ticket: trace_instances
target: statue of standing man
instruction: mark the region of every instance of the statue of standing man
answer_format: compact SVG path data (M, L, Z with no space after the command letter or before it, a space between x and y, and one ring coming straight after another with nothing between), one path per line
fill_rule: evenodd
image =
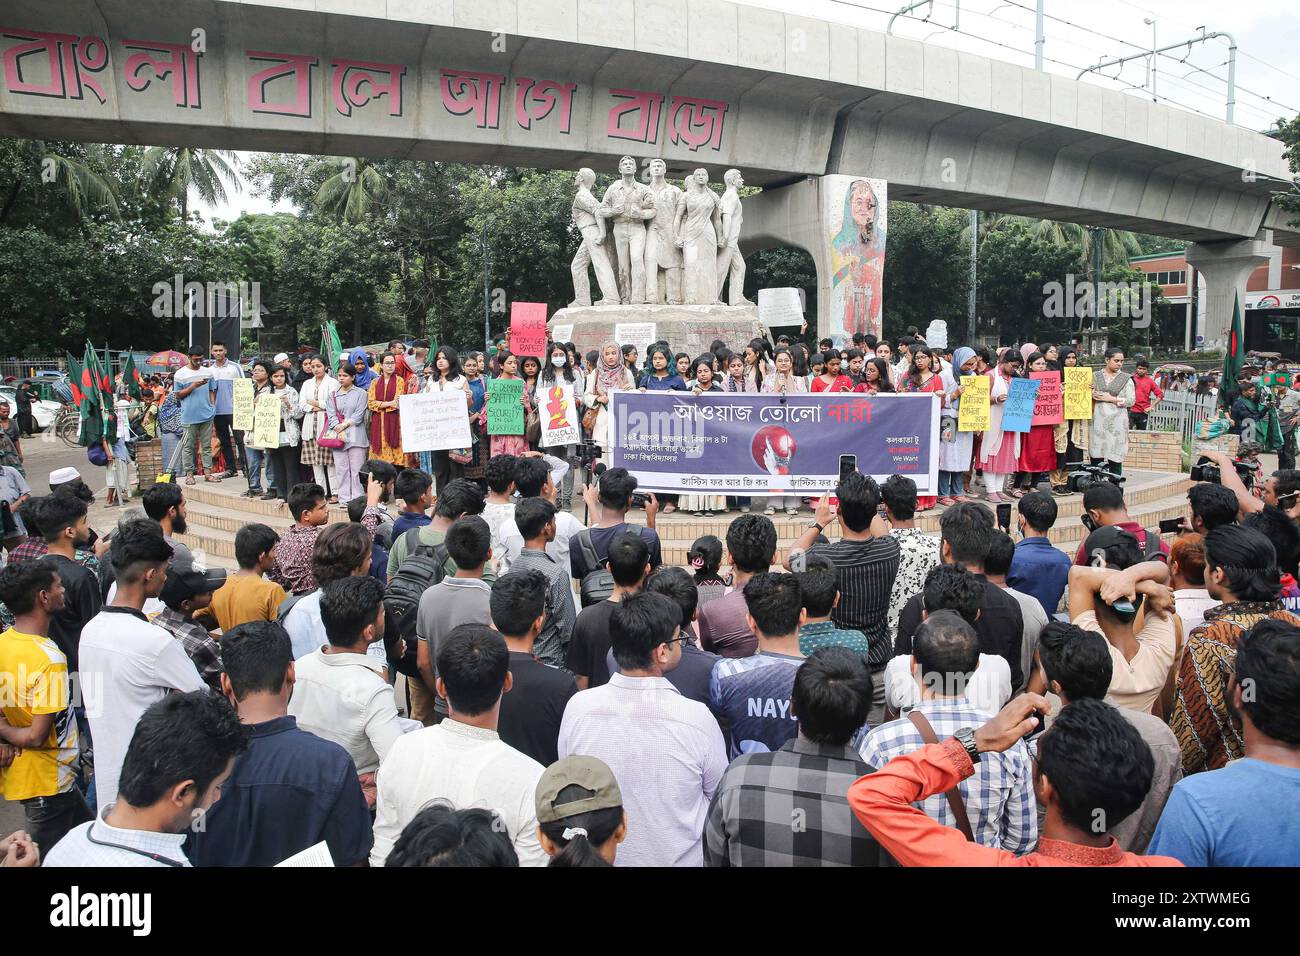
M665 180L666 166L664 160L657 158L648 163L651 180L649 187L657 214L648 222L645 251L646 285L644 303L649 304L681 305L683 301L682 278L683 273L682 254L675 241L674 223L677 207L682 195L682 189Z
M578 171L575 181L577 189L572 206L572 219L582 235L582 241L572 261L571 267L575 296L569 307L592 306L588 266L594 267L602 298L595 305L619 305L619 290L605 244L606 231L604 219L609 217L610 211L596 200L590 189L595 181L594 170L584 167Z
M610 185L601 202L609 210L614 223L613 233L618 265L618 286L622 304L644 303L646 294L646 222L655 216L654 198L649 187L636 181L637 163L631 156L625 156L620 159L618 167L621 178Z
M718 241L719 249L716 262L718 300L722 300L722 288L730 276L728 304L734 306L754 304L743 296L745 263L738 246L743 218L742 207L738 191L745 184L739 169L730 169L724 175L725 191L720 201L722 228Z

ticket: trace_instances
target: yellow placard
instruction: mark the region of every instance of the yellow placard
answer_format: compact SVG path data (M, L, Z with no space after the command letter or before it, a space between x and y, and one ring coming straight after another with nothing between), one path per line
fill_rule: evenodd
M251 379L241 378L233 381L233 429L239 431L251 431L254 427L254 385Z
M1086 367L1064 367L1064 416L1066 420L1087 419L1092 418L1092 391L1093 369Z
M990 427L990 391L992 382L991 378L985 375L961 376L960 380L963 390L960 400L958 423L958 430L968 432L982 432Z
M281 409L282 403L280 397L274 394L262 394L256 402L252 446L260 448L275 448L279 446L279 436L281 428Z

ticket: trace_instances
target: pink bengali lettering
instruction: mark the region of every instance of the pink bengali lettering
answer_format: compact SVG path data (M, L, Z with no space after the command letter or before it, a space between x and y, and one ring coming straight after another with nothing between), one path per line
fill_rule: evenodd
M246 56L253 61L269 61L275 64L255 73L247 80L247 102L250 109L255 112L307 117L311 115L311 71L318 63L318 57L301 55L260 51L247 51ZM294 90L292 100L284 103L270 102L265 97L266 85L285 76L293 76Z
M499 125L501 91L505 83L505 75L450 69L440 69L440 89L442 102L446 110L453 115L473 114L476 126L485 129L496 129Z
M342 115L351 116L353 108L360 108L379 96L388 96L388 111L390 116L400 116L402 112L402 87L406 66L399 64L381 63L347 59L332 59L331 64L332 75L331 84L332 96L335 109ZM370 86L370 92L364 92L361 87L364 83Z
M107 65L107 45L101 37L11 29L1 29L0 37L25 41L7 49L3 55L3 73L6 89L12 93L74 99L83 99L83 87L91 90L102 105L106 100L103 87L95 78L83 75L82 71L98 72ZM51 79L44 85L22 79L22 58L45 55Z
M657 143L659 120L664 94L623 89L609 89L609 95L629 102L616 104L609 110L606 135L611 138L627 139L649 144ZM630 113L636 116L636 124L630 131L621 127L622 117Z
M725 117L730 105L723 101L682 96L673 96L669 113L669 141L673 144L684 144L692 151L697 151L706 144L713 150L720 150Z
M161 80L171 78L172 95L174 106L201 109L201 94L199 76L199 56L188 44L128 40L123 42L125 49L142 51L129 55L123 69L127 87L138 92L147 89L154 78ZM154 76L142 75L145 69L151 70Z
M515 117L519 126L526 130L531 129L531 122L544 120L558 105L560 109L559 120L560 132L566 134L570 133L573 95L577 87L576 83L563 84L552 80L537 81L529 77L516 78Z

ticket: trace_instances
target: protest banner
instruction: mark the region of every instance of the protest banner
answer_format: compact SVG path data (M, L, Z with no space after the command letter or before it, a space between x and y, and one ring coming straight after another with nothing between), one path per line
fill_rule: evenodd
M251 431L254 427L254 383L249 378L240 378L233 381L233 417L232 426L235 431Z
M636 346L639 355L644 356L646 349L657 340L656 323L650 322L643 323L619 323L614 326L614 339L620 346L629 345Z
M398 397L402 451L413 452L469 448L472 443L467 412L467 403L464 391L456 387L443 390Z
M1003 407L1001 427L1004 432L1029 432L1032 425L1035 405L1041 382L1033 379L1018 378L1010 380L1007 400Z
M281 396L268 393L258 397L255 405L252 446L259 448L275 448L279 446L279 437L281 429L281 411L282 405Z
M546 303L512 302L511 309L509 346L512 353L521 356L543 357L546 350L547 332Z
M1085 367L1064 367L1064 415L1067 420L1088 419L1092 418L1092 387L1093 369Z
M560 380L550 387L542 390L539 397L540 406L538 410L541 424L540 447L545 448L581 443L580 416L575 404L573 383Z
M1031 372L1031 378L1039 381L1041 385L1034 407L1032 424L1035 426L1045 424L1060 424L1063 420L1063 403L1061 378L1056 371Z
M991 403L990 395L991 379L985 375L960 376L963 392L960 398L958 422L958 430L966 432L982 432L990 426Z
M525 415L521 401L524 385L521 379L508 379L496 378L489 383L487 407L487 430L489 435L524 435Z
M934 494L938 484L937 462L939 405L930 394L876 395L819 393L778 395L705 393L697 397L669 392L619 392L612 394L612 466L625 468L638 480L638 487L654 491L711 494L758 495L819 494L837 485L843 456L855 456L856 469L880 482L897 473L914 479L921 494Z

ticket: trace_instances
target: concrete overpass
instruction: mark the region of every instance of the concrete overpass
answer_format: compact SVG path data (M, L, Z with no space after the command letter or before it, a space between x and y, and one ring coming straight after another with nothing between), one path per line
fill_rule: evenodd
M618 155L664 156L675 179L696 166L740 169L767 192L746 203L746 231L758 241L809 244L822 269L827 223L808 189L781 190L806 178L840 174L888 179L891 197L1154 232L1204 245L1207 282L1235 282L1235 266L1216 279L1215 259L1262 237L1272 191L1289 176L1280 143L1254 132L1072 80L969 54L840 24L715 0L8 0L0 12L0 135L494 163L610 171ZM1224 317L1216 306L1209 317L1207 341L1218 339Z

